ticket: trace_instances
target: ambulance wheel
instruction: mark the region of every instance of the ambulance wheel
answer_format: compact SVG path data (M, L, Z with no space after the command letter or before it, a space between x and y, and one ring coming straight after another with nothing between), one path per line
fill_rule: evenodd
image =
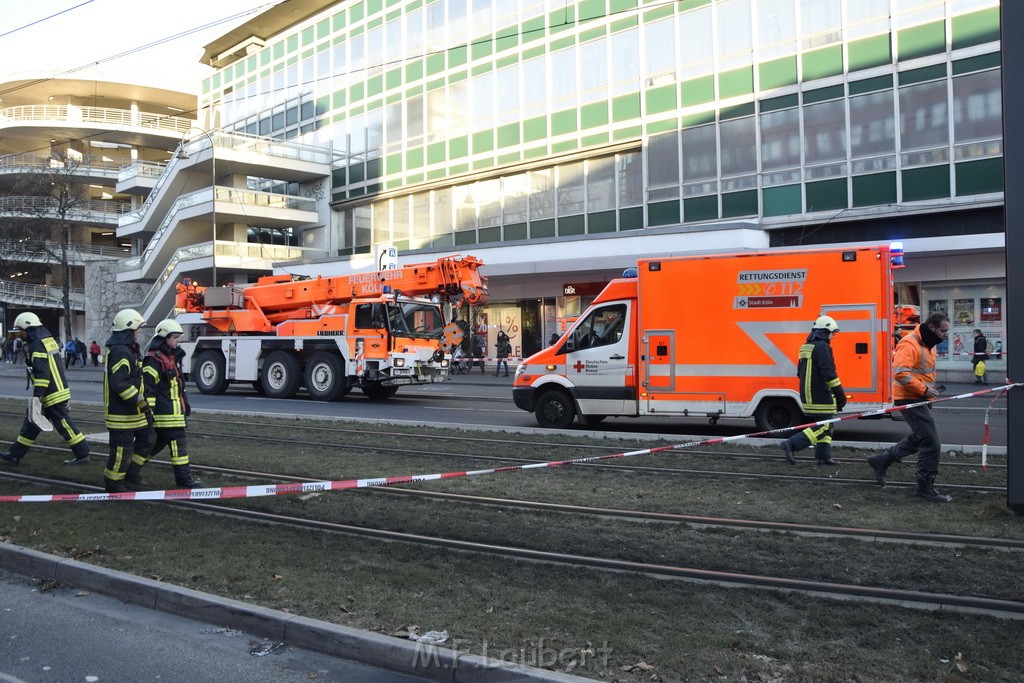
M336 354L321 351L314 354L306 365L305 372L305 385L310 397L317 400L328 401L336 400L346 393L347 383L344 371L344 361Z
M754 413L756 428L761 431L769 431L787 428L798 424L801 413L792 400L780 398L763 400Z
M192 364L191 375L199 391L204 394L217 395L223 394L227 390L229 383L226 377L225 366L225 360L222 354L216 351L203 351L197 355Z
M260 376L261 382L265 396L269 398L292 398L300 388L302 377L301 365L296 357L290 353L282 350L278 350L270 353L264 362Z
M539 397L536 405L535 416L540 427L566 429L571 425L575 417L575 409L573 400L565 392L558 390L549 390Z
M371 400L385 400L395 395L398 390L398 386L384 386L372 384L361 387L362 393Z

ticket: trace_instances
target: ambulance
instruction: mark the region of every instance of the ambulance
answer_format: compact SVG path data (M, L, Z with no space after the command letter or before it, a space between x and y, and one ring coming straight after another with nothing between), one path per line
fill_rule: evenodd
M891 403L892 316L894 309L893 268L902 266L902 250L883 246L836 249L783 250L643 259L609 284L557 343L524 360L517 368L512 392L516 407L534 413L540 427L567 428L576 420L588 427L607 417L706 418L713 424L722 418L753 418L759 431L780 429L804 423L797 381L796 355L819 315L833 316L841 330L832 341L837 370L849 398L845 412L876 410Z

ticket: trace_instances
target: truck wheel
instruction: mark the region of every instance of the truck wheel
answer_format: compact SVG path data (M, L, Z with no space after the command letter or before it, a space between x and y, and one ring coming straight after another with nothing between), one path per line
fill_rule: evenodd
M305 386L311 398L324 401L333 401L345 395L347 387L347 378L344 371L344 360L335 354L321 351L314 354L310 361L306 363L305 374Z
M216 351L203 351L197 355L192 364L190 373L199 391L204 394L215 395L223 394L227 390L229 383L226 377L225 366L225 360L222 354Z
M272 398L292 398L297 392L300 387L302 379L301 365L296 357L289 352L278 350L270 353L264 362L260 376L261 382L265 396Z
M559 390L549 390L541 395L538 399L535 411L536 420L541 427L562 429L567 428L571 425L575 417L575 409L573 400L564 392Z
M775 398L763 400L758 406L754 413L756 427L760 431L769 431L786 428L799 424L799 419L802 414L791 399Z
M385 400L395 395L398 390L398 386L384 386L373 384L361 387L362 393L372 400Z

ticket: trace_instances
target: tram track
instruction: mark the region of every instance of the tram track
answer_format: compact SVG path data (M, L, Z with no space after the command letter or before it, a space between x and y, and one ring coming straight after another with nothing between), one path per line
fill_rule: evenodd
M722 571L674 565L633 561L607 557L557 552L380 529L202 502L177 500L172 502L154 503L160 505L174 505L211 514L233 517L272 525L315 530L442 548L477 554L576 567L587 567L606 571L623 572L726 586L767 589L844 600L853 600L931 610L938 609L1024 620L1024 601L949 593L942 593L793 578L750 573ZM66 480L2 471L0 475L5 479L22 481L26 483L90 492L102 491L99 487Z
M245 434L201 431L193 427L187 432L191 438L225 439L304 446L315 448L329 447L335 449L364 451L368 449L378 453L425 458L434 458L441 456L459 461L484 462L517 465L544 463L544 459L516 457L499 455L390 447L378 444L304 440L263 434ZM821 482L830 485L859 485L878 486L873 478L826 476L765 472L739 472L734 470L681 468L634 462L627 465L604 462L584 463L580 466L602 471L637 472L656 475L726 477L750 480L770 480L796 482ZM771 462L782 461L782 456L730 451L702 451L685 449L677 452L709 457ZM508 440L442 435L428 435L418 434L414 437L420 442L427 438L464 443L482 442L494 445L506 445ZM951 482L943 484L946 489L984 493L997 493L1003 491L1004 487ZM609 452L611 446L563 444L556 442L520 442L516 445L548 447L561 449L579 447ZM304 425L299 429L304 433L313 431L330 434L351 432L371 436L379 434L368 430L349 430L324 427L309 427ZM892 480L886 485L905 489L914 486L914 482ZM949 465L963 469L978 469L980 465L972 463L944 463L943 467ZM98 420L75 418L82 425L93 424L102 427L103 422ZM836 457L840 465L863 465L863 461L851 461ZM238 429L238 421L215 421ZM798 462L814 462L810 459L798 459ZM834 468L828 468L825 472L834 472ZM1004 464L997 469L1006 469Z

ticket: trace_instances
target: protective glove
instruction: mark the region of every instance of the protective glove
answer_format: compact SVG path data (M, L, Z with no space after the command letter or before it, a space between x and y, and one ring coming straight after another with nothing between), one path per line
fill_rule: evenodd
M192 412L191 405L186 402L184 409L184 413L186 417L190 416Z
M837 411L842 411L847 403L845 391L842 386L838 386L832 390L836 401Z
M137 403L137 409L141 413L148 413L152 411L152 408L148 402L145 398L140 398Z

